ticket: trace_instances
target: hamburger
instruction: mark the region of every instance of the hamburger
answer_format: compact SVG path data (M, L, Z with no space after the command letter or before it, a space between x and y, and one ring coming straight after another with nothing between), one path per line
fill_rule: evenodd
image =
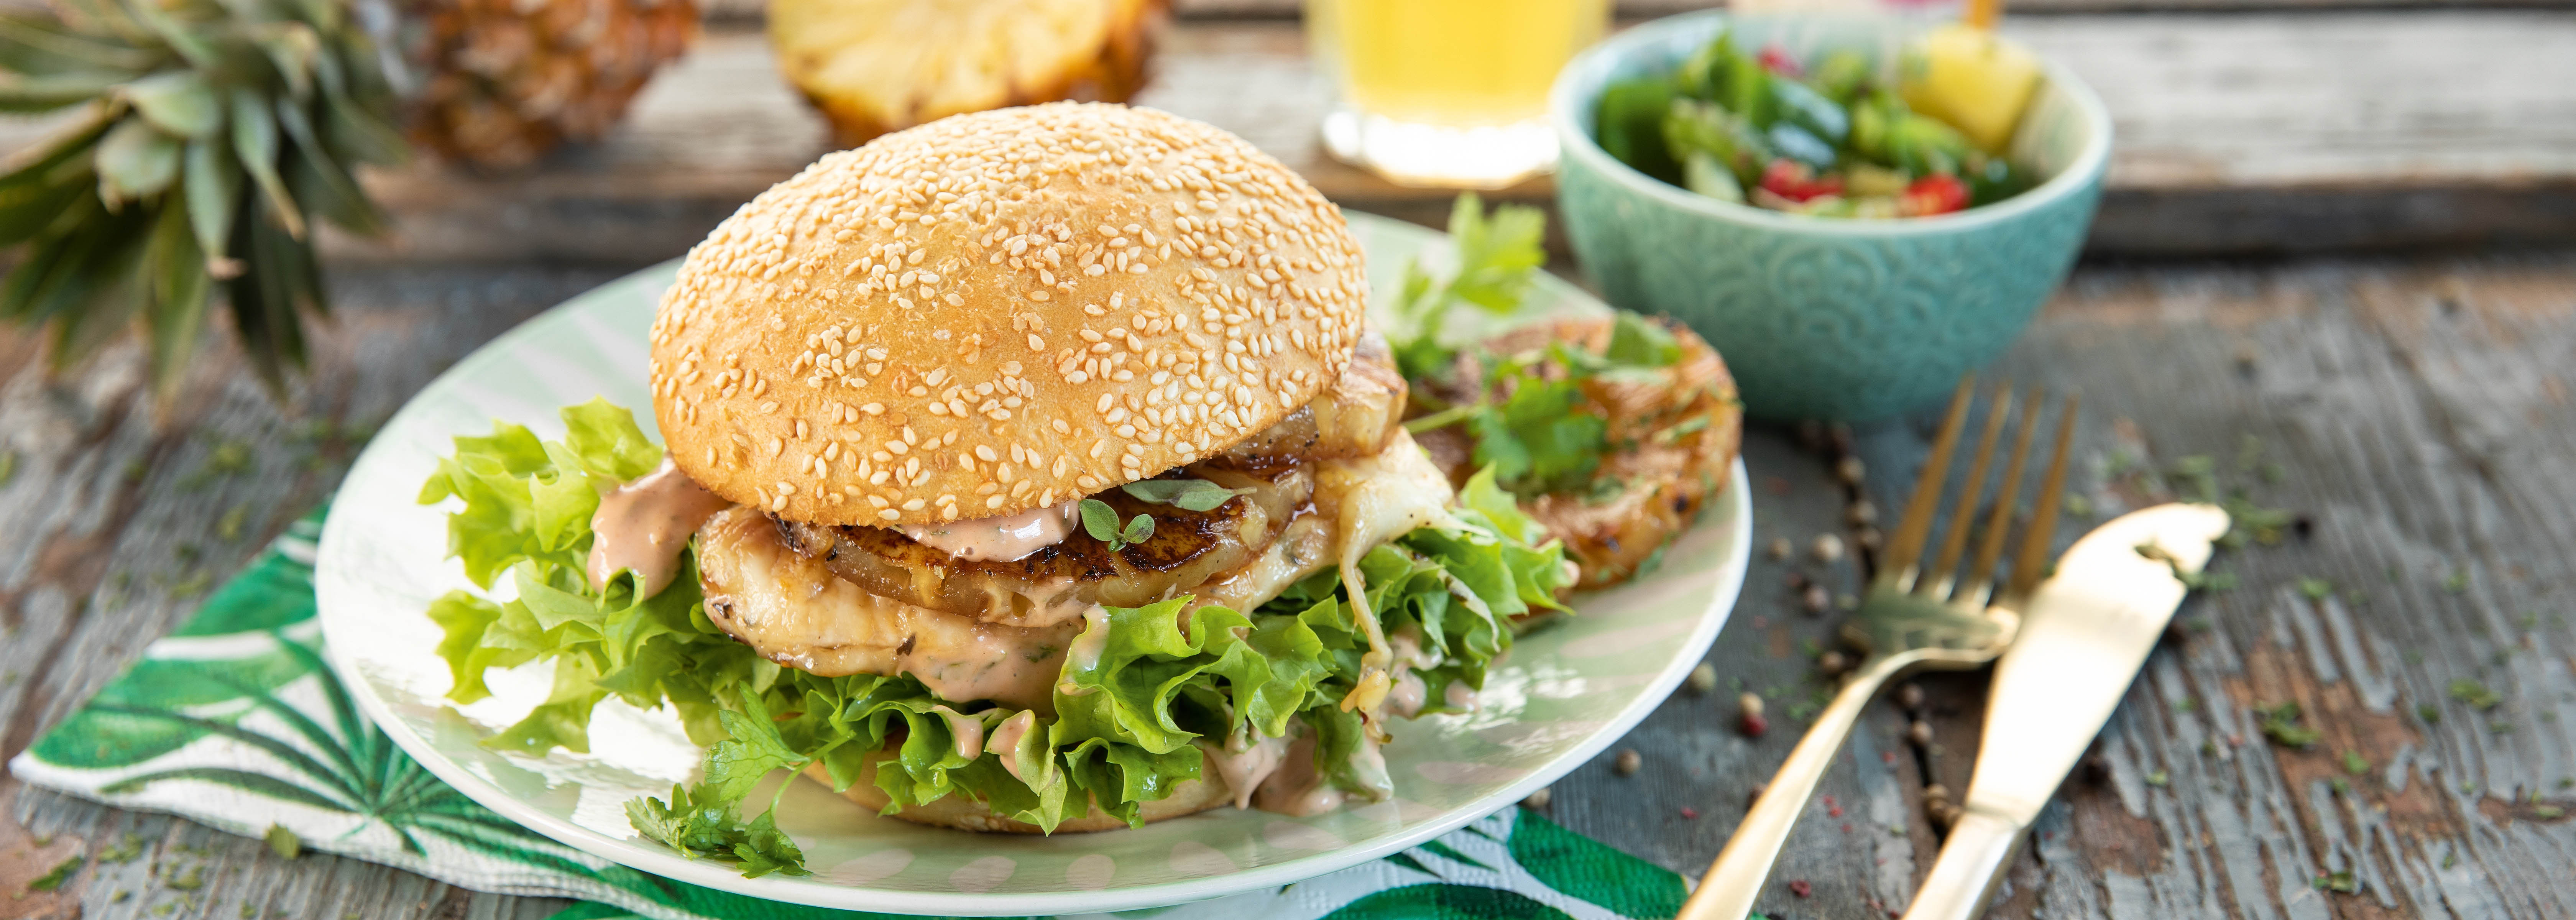
M736 860L746 872L801 871L801 856L765 813L742 822L735 808L769 772L793 769L865 806L907 820L977 831L1062 832L1127 827L1225 805L1305 814L1391 793L1380 749L1389 719L1470 706L1490 661L1510 645L1512 618L1554 605L1574 566L1487 476L1458 486L1403 429L1408 385L1368 323L1362 254L1337 209L1292 171L1223 130L1151 110L1066 102L951 117L829 156L757 197L688 253L650 333L650 408L662 445L604 400L564 410L565 438L550 443L513 424L458 443L422 498L464 505L450 517L451 549L480 586L511 578L515 598L455 592L435 606L460 701L482 696L484 669L553 661L554 695L490 742L529 751L583 750L590 711L611 696L639 708L670 707L708 752L704 781L628 807L638 832L690 854Z

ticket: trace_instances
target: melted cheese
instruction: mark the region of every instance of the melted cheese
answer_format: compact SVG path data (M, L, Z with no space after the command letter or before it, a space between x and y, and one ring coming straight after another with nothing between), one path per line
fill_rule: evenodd
M1447 478L1408 435L1400 430L1382 453L1370 458L1328 464L1319 472L1316 503L1320 508L1329 502L1336 510L1338 559L1345 588L1370 649L1362 657L1362 672L1353 691L1341 702L1343 711L1357 709L1369 715L1373 724L1394 684L1394 657L1375 611L1370 609L1357 561L1370 550L1416 528L1443 520L1454 494Z

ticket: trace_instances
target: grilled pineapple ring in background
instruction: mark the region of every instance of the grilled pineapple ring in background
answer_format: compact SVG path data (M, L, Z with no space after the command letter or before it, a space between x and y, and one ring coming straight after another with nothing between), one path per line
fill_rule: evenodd
M1519 496L1521 507L1563 542L1582 573L1575 589L1597 589L1622 582L1643 570L1727 482L1740 445L1742 414L1734 383L1721 358L1704 340L1683 326L1662 323L1681 347L1679 359L1657 371L1660 382L1585 379L1581 385L1587 410L1607 419L1607 449L1587 491ZM1471 402L1480 395L1458 384L1487 378L1477 355L1511 355L1540 350L1557 340L1599 354L1614 332L1612 318L1598 317L1540 323L1513 329L1461 353L1445 383L1414 382L1450 403ZM1462 483L1478 469L1472 458L1476 436L1464 426L1454 425L1417 433L1416 438L1455 483Z
M1154 28L1164 14L1164 0L772 0L767 11L769 34L783 72L832 123L837 143L855 147L878 135L956 114L1065 99L1124 102L1143 84Z

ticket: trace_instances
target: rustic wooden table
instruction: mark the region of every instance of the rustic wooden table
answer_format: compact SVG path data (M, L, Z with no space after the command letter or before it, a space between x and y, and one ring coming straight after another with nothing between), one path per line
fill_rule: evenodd
M2576 417L2564 371L2576 349L2576 253L2576 170L2576 15L2561 4L2243 7L2193 0L2159 11L2091 0L2036 1L2009 29L2072 61L2114 105L2123 148L2088 260L1994 373L2085 394L2075 490L2091 508L2063 531L2199 486L2188 470L2206 469L2223 492L2292 515L2278 539L2221 556L2222 588L2195 597L2014 870L1998 917L2570 917L2576 907L2576 633L2566 614L2576 575ZM36 337L0 334L0 756L13 755L106 681L286 523L329 493L364 434L440 370L496 334L579 291L682 250L738 202L821 151L821 128L775 80L753 24L715 25L696 55L658 83L617 137L523 176L467 178L425 167L370 180L406 221L397 244L333 243L338 318L287 406L272 404L219 344L172 406L150 404L133 345L50 379ZM1812 556L1819 534L1852 535L1856 505L1896 508L1927 438L1920 418L1838 433L1756 429L1747 438L1759 541L1789 540L1788 559L1758 553L1744 597L1712 654L1723 691L1675 696L1626 741L1643 768L1622 777L1606 755L1555 786L1554 819L1691 876L1703 869L1828 686L1815 665L1835 622L1803 606L1792 577L1852 593L1868 560ZM316 855L283 861L259 843L172 819L99 807L0 780L0 917L544 917L562 902L475 894L367 863ZM1765 909L1786 917L1871 917L1902 905L1939 842L1922 806L1929 784L1962 789L1975 755L1984 679L1973 674L1924 678L1921 708L1874 705L1784 855ZM1423 218L1445 208L1445 196L1397 189L1319 159L1310 140L1317 108L1296 27L1273 0L1186 4L1150 102L1240 129L1353 208ZM2321 739L2303 750L2268 741L2255 708L2296 701ZM131 835L140 857L84 867L57 891L25 886L74 852L97 852ZM1768 698L1773 728L1756 740L1731 730L1739 689ZM1868 472L1856 489L1834 475L1845 454ZM1502 197L1546 198L1539 182Z

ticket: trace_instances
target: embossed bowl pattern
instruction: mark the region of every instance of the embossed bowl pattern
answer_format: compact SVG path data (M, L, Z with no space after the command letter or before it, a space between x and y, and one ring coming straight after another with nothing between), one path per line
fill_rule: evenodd
M1669 70L1729 24L1749 44L1779 43L1802 58L1838 46L1892 53L1905 37L1902 25L1821 18L1730 17L1715 11L1672 16L1627 30L1574 59L1554 85L1551 115L1563 152L1556 183L1564 228L1584 269L1615 306L1674 317L1693 326L1725 355L1751 415L1772 419L1869 420L1921 407L1947 393L1961 374L1990 360L2016 337L2067 272L2078 252L2098 201L2111 141L2110 118L2094 92L2053 62L2008 155L2046 179L2034 189L1995 205L1932 218L1863 220L1785 214L1706 198L1638 172L1602 151L1590 134L1594 103L1603 87L1619 79Z

